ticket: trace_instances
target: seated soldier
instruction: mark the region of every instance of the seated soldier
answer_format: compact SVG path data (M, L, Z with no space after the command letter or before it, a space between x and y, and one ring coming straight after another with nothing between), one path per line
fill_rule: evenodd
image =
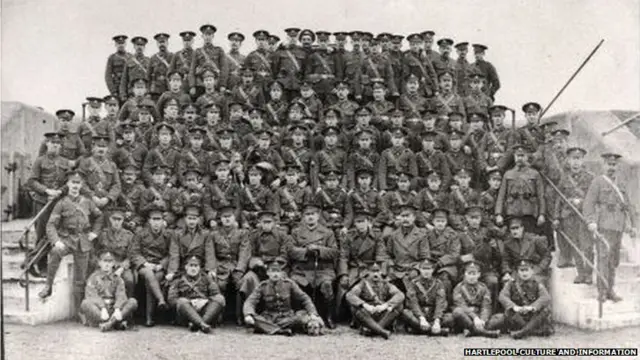
M163 208L150 208L147 213L148 221L148 225L135 234L132 242L131 255L131 262L134 270L138 271L139 279L144 282L146 290L146 319L145 326L150 327L155 325L153 318L156 302L159 310L166 310L167 306L162 288L160 282L165 278L165 272L169 262L169 251L172 235L171 231L167 230L163 218Z
M334 307L334 299L333 282L336 277L335 266L339 253L335 235L331 230L319 223L320 210L313 202L304 205L303 214L303 221L292 232L292 245L289 251L289 257L291 264L291 279L307 291L312 292L320 291L323 308L322 314L327 326L332 329L334 328L332 312Z
M528 259L519 262L517 274L515 279L507 283L500 293L499 300L505 309L504 318L505 329L511 331L511 336L515 339L520 339L530 335L537 334L543 336L548 336L554 333L553 325L551 317L551 299L549 294L544 285L537 280L534 275L534 271L535 263Z
M200 257L194 255L189 257L184 264L184 273L173 281L169 287L168 296L168 301L171 306L176 306L177 321L180 325L186 323L190 331L194 332L199 330L204 333L210 333L213 323L223 311L225 306L225 299L216 283L201 267L202 261Z
M449 194L443 187L442 175L435 170L430 170L426 176L426 185L419 193L416 200L416 205L418 209L416 222L420 228L421 227L433 228L432 223L434 210L447 206L449 199Z
M336 308L338 315L342 309L341 305L346 292L365 276L368 268L372 263L376 262L384 264L388 257L382 235L379 230L373 229L372 224L371 214L364 210L361 210L356 213L354 220L354 228L350 229L345 238L345 241L340 248L340 254L338 264L338 275L339 285L336 297Z
M382 272L380 267L376 262L370 266L368 275L355 285L346 295L346 300L349 305L354 316L361 324L363 333L371 332L386 339L390 337L391 333L386 328L391 326L400 313L401 313L405 296L395 285L383 278Z
M447 296L442 282L433 276L434 274L435 265L430 259L426 259L415 267L420 274L409 282L406 294L406 307L402 313L401 318L407 327L407 330L420 334L440 335L447 336L449 332L449 328L453 326L453 319L451 313L445 313L448 307Z
M80 314L81 322L87 325L94 326L98 325L101 331L108 331L113 329L126 330L129 326L128 321L137 308L137 302L134 298L130 298L126 295L124 280L114 272L115 260L113 254L107 250L100 253L99 258L99 268L88 278L85 293L85 297L80 306Z
M210 232L201 226L201 208L194 206L186 207L185 225L185 229L177 229L172 239L169 251L169 264L167 270L166 281L172 281L178 271L184 267L184 261L191 256L196 256L201 257L204 261L203 268L210 276L215 277L215 253L213 243Z
M383 235L386 236L390 234L393 230L399 226L398 216L402 207L408 203L416 203L417 192L410 189L412 176L409 172L399 171L396 173L395 184L395 189L386 191L382 197L382 202L381 210L377 217L378 223L385 224L383 231Z
M524 226L523 219L519 217L514 217L509 220L509 233L504 242L504 249L502 265L503 276L502 281L505 282L513 278L517 269L518 263L523 259L530 259L533 263L533 271L536 278L544 284L548 281L551 253L545 237L526 232Z
M262 281L246 300L243 307L244 319L246 325L253 328L256 333L264 333L270 335L292 335L294 331L314 335L320 335L323 324L310 297L293 281L287 278L281 262L275 261L268 264L267 272L268 280ZM300 304L303 309L294 312L294 304ZM259 305L264 310L258 314Z
M270 263L280 259L284 260L285 266L287 261L289 248L291 244L291 240L290 236L276 227L275 219L276 217L275 213L268 211L264 211L259 214L259 226L248 235L248 240L244 242L241 247L237 268L244 275L241 281L239 290L241 295L245 299L251 294L261 281L266 280L266 268Z
M436 276L443 284L448 297L450 298L452 289L458 277L457 266L460 254L460 235L454 230L448 226L448 210L444 209L435 209L433 212L433 229L428 231L428 246L431 258L436 264Z
M496 339L499 335L499 330L491 330L499 327L499 318L495 317L490 319L491 315L492 300L490 291L485 284L479 281L481 273L480 267L476 261L471 261L465 264L464 276L462 281L453 289L453 309L452 313L456 330L462 330L465 337L474 336L482 336Z
M95 254L100 254L105 251L109 251L115 259L115 274L121 277L124 281L127 297L134 297L134 278L130 264L129 253L132 243L133 233L123 228L124 216L125 210L121 208L114 208L109 209L109 227L103 230L96 240L94 246L95 250Z

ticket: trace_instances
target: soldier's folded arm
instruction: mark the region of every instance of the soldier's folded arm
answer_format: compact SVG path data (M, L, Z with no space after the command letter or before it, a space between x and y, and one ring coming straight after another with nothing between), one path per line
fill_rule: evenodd
M541 310L542 309L551 305L551 299L550 295L545 286L539 283L538 285L537 283L538 289L538 297L534 302L530 304L535 310L536 312Z
M513 281L509 281L503 288L500 292L499 295L499 301L502 305L505 310L505 313L510 310L514 308L516 305L511 299L511 288L513 285Z
M362 292L363 283L361 280L359 283L354 286L349 290L345 296L345 298L349 304L357 308L362 307L366 302L359 296Z

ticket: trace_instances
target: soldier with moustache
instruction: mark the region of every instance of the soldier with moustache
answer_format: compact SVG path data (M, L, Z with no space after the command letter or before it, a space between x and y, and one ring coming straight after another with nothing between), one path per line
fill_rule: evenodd
M274 55L268 50L268 41L269 33L265 30L259 30L252 33L256 43L256 49L248 54L244 62L243 66L254 74L255 74L255 81L258 86L262 87L274 79L275 75L274 70Z

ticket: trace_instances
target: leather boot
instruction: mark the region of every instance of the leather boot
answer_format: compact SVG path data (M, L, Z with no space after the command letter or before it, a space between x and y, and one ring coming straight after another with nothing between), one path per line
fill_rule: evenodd
M545 314L539 312L532 317L530 321L526 323L526 324L522 329L515 331L511 331L511 336L515 339L521 339L534 333L536 330L545 319Z
M55 253L50 256L49 262L47 268L47 277L45 287L37 294L40 298L44 299L50 296L52 293L53 282L55 278L57 272L61 261L61 257ZM80 306L77 303L76 306Z
M396 319L399 315L400 311L396 309L392 309L394 310L388 311L383 315L383 316L378 322L378 323L382 328L386 329L393 326Z
M401 313L400 317L403 322L408 326L410 327L412 331L419 334L424 332L421 328L419 319L416 318L410 310L405 310Z
M487 330L483 328L484 329L475 329L475 327L473 332L479 336L490 338L498 338L500 333L499 330Z
M204 314L202 317L203 320L206 324L213 325L213 321L218 318L222 313L224 309L224 305L223 307L222 304L215 302L211 301L206 305L205 309Z
M387 339L390 337L390 332L386 330L382 327L373 319L369 313L362 309L360 309L355 312L355 316L362 324L365 327L371 331L375 334Z
M323 315L324 320L326 325L328 329L333 329L337 328L333 320L333 300L325 300L324 304Z
M153 317L155 305L155 300L152 294L147 291L145 298L146 299L145 314L145 326L147 327L151 327L155 326L155 321L154 323Z
M204 332L207 327L210 333L210 326L204 322L204 320L198 313L194 307L190 304L184 304L179 302L176 307L176 311L180 316L185 318L188 322L193 323L195 327L196 327Z

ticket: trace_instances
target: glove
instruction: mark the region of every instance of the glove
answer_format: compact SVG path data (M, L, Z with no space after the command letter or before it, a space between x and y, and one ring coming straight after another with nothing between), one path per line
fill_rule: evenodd
M254 316L248 315L246 317L245 315L244 321L246 325L253 326L255 323L255 321L253 317Z
M102 308L100 317L102 321L107 321L109 318L109 314L106 308Z
M598 231L598 227L596 223L589 223L588 226L588 230L591 232L596 232Z
M113 317L118 321L122 321L122 314L120 309L115 309L114 314L113 312Z

